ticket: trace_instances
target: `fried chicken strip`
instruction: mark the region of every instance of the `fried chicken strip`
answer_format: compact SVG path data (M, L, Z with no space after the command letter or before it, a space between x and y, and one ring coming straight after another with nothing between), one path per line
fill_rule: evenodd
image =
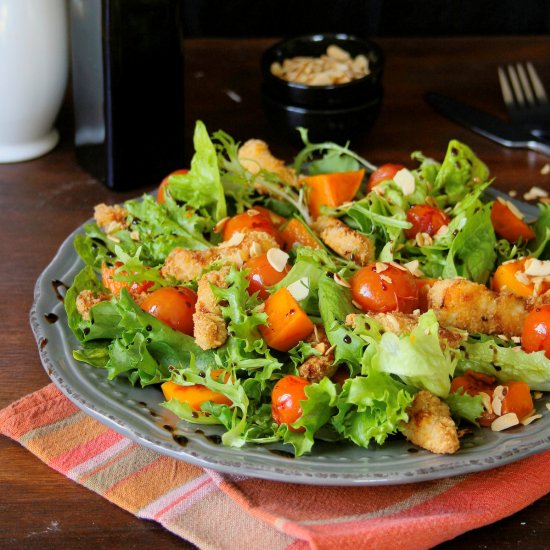
M369 238L350 228L343 222L333 217L327 216L320 216L312 224L313 229L317 232L324 243L342 257L353 261L359 265L363 266L374 260L375 254L375 249L374 244Z
M180 281L189 281L200 277L204 269L216 261L224 265L233 265L240 267L248 260L267 252L271 248L280 248L275 239L270 235L264 232L251 231L246 233L237 233L230 240L210 249L202 250L191 250L179 247L172 250L167 257L164 265L161 270L163 277L172 276Z
M434 310L439 322L446 327L454 327L472 332L512 336L521 336L526 317L533 308L541 305L550 303L550 291L533 298L523 298L508 292L495 292L489 289L484 285L472 282L465 279L438 280L428 291L428 307Z
M263 170L275 173L285 183L292 186L298 185L298 179L294 170L286 166L284 162L272 155L267 144L264 141L256 139L250 139L241 146L238 151L238 158L241 165L254 175ZM259 186L259 192L266 192Z
M457 452L460 446L456 425L451 417L449 407L437 397L425 390L421 390L416 394L412 403L407 412L410 420L402 425L402 431L406 438L414 444L436 454L451 454Z
M402 313L397 311L389 313L373 313L368 315L380 323L386 332L391 332L399 336L405 334L409 334L417 327L419 315ZM465 335L455 330L445 328L440 326L438 335L441 343L445 343L454 348L458 348L460 344L464 339ZM346 318L346 324L355 329L356 324L356 319L358 314L349 314Z
M315 325L315 330L305 341L312 343L317 350L321 352L321 355L309 357L298 369L300 376L312 382L319 382L325 377L332 377L338 368L334 363L335 357L325 331L322 325Z
M218 271L212 271L204 274L198 281L197 296L197 301L195 311L193 315L194 329L194 335L196 342L201 348L205 350L219 347L224 344L228 336L227 328L217 299L211 287L227 288L226 278L229 273L229 267L225 267Z

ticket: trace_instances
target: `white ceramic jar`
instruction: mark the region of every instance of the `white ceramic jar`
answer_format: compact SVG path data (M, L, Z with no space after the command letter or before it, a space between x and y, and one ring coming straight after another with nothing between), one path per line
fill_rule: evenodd
M68 73L68 25L66 0L0 0L0 163L6 163L23 161L41 156L54 148L58 141L59 136L54 124L62 103L66 89Z

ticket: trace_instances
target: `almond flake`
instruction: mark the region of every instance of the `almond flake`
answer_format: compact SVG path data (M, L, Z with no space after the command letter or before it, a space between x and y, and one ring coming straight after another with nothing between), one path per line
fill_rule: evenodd
M121 243L120 238L117 237L113 235L107 235L107 238L113 242L116 243Z
M536 258L530 258L525 262L523 271L526 275L534 277L545 277L550 275L550 260L546 260L542 261Z
M261 214L260 211L259 211L255 209L248 209L247 212L248 215L252 217Z
M550 164L548 163L547 163L541 168L540 172L543 176L544 175L550 174Z
M302 277L302 278L288 285L287 289L294 298L298 302L306 298L309 294L309 277Z
M400 264L394 261L390 261L389 264L398 269L402 271L407 271L407 268Z
M507 200L500 197L498 197L497 200L508 208L512 213L516 217L521 220L525 217L524 216L518 208L511 202Z
M431 236L427 233L418 232L415 237L415 240L418 246L422 247L426 246L430 246L433 244L433 240Z
M405 263L404 266L413 276L417 277L421 277L425 274L419 269L419 261L417 260L412 260L412 261Z
M237 246L242 243L243 240L245 236L244 233L239 232L235 232L228 241L225 241L218 245L218 246L222 248L226 248L234 246Z
M334 345L330 346L324 353L325 356L327 356L335 349L336 345L335 343Z
M490 397L487 393L483 392L479 392L479 394L477 394L481 396L483 406L488 413L491 414L493 413L493 410Z
M500 416L492 422L491 426L491 430L496 432L504 430L519 424L519 419L515 413L507 413L506 415Z
M525 426L528 425L534 421L543 417L542 416L541 414L531 414L533 415L524 418L520 420L520 423Z
M392 332L396 333L400 332L400 327L399 323L396 318L392 315L387 313L386 317L385 317L391 331Z
M521 338L518 336L512 336L511 339L514 343L519 343L521 342Z
M277 272L282 273L286 267L289 256L288 254L281 250L273 247L267 251L267 259L269 263Z
M324 354L325 353L327 348L325 343L321 342L314 346L314 348L322 354Z
M415 190L415 180L413 175L408 169L404 168L397 172L393 178L393 181L400 187L402 191L404 196L411 195Z
M550 403L546 403L546 407L549 411L550 409Z
M220 233L223 229L223 228L229 219L229 217L224 217L217 222L213 230L214 233Z
M548 192L541 188L536 186L533 186L530 190L525 193L524 192L523 198L526 200L534 200L545 197L548 197Z
M502 402L506 394L505 387L499 384L495 389L493 393L493 399L491 404L493 409L494 413L499 416L502 414Z
M139 232L136 230L135 230L130 233L130 238L135 241L139 241Z
M260 313L264 311L265 309L265 302L262 302L253 309L254 312Z
M517 196L517 194L518 194L516 190L511 190L508 192L509 196L513 198Z
M541 391L535 391L533 394L534 399L537 400L542 398L543 394Z
M333 278L336 283L342 287L351 288L351 286L349 282L337 274L334 274Z
M356 308L361 310L362 308L362 307L359 303L354 300L352 300L352 303Z
M382 274L381 273L380 278L381 280L389 284L392 284L393 282L393 281L389 276Z
M255 257L260 255L263 253L263 249L259 243L255 242L253 242L251 246L249 251L251 257Z
M380 262L376 262L375 267L376 274L377 273L381 273L386 270L387 270L389 266L387 264Z
M319 341L319 337L317 325L315 323L314 326L314 331L315 341Z

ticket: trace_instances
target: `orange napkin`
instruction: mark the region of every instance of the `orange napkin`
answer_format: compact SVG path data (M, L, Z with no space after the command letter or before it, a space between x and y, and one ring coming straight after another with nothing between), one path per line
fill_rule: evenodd
M281 483L223 474L199 468L141 447L86 415L68 400L51 384L0 411L0 432L18 441L51 467L139 517L153 520L205 550L222 550L240 548L244 539L249 547L276 550L387 548L412 550L432 547L469 530L497 521L532 503L550 490L550 451L491 471L424 483L378 487L323 487Z

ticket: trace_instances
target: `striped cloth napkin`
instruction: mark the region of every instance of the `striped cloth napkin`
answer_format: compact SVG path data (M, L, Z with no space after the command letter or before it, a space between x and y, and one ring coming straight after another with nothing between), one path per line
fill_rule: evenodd
M424 483L379 487L324 487L288 484L222 474L200 468L159 454L139 446L86 415L68 400L51 384L0 411L0 432L19 442L51 467L139 517L157 521L169 530L205 550L222 550L240 548L244 539L248 547L278 550L388 548L413 550L432 547L467 531L493 522L512 514L546 494L550 489L550 451L495 470Z

